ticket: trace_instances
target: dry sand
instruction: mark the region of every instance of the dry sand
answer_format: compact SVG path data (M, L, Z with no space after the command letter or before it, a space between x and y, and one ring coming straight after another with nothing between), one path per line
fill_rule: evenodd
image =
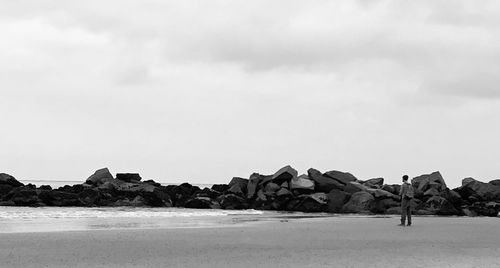
M500 218L464 218L416 217L412 227L397 227L398 218L330 217L311 219L270 219L230 226L205 228L138 229L114 230L97 230L64 232L0 234L0 267L6 267L500 267Z

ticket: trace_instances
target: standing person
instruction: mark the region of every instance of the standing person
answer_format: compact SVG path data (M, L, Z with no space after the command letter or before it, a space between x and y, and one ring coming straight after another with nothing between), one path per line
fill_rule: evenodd
M401 186L400 192L399 194L401 198L401 224L398 226L405 226L406 219L407 217L407 226L411 226L412 222L411 221L411 201L414 196L414 192L413 187L408 181L408 175L404 175L402 178L403 183Z

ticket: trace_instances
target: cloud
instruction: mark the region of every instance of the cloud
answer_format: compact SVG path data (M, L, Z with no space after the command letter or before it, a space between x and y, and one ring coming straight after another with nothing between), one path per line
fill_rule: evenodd
M21 170L20 162L32 165L46 178L55 168L49 163L61 163L60 176L73 172L84 176L92 169L107 163L117 169L137 168L153 177L174 180L186 177L213 182L223 182L231 175L245 176L253 171L272 172L282 164L295 164L302 170L311 166L359 171L361 177L382 175L398 179L400 170L417 173L441 169L456 177L480 170L483 177L495 173L493 159L498 159L496 136L500 130L490 123L500 111L494 104L499 95L497 74L500 68L498 4L494 1L485 1L480 5L470 1L457 1L452 9L446 1L405 2L384 0L380 1L289 1L285 2L263 1L86 1L78 5L65 1L29 1L4 3L1 12L0 29L3 35L0 45L0 114L9 114L1 122L8 131L0 133L1 158L13 171ZM479 128L483 142L477 145L468 137L475 137ZM43 156L47 161L43 167L37 164ZM467 165L475 158L485 160ZM30 176L38 175L31 171L24 172Z

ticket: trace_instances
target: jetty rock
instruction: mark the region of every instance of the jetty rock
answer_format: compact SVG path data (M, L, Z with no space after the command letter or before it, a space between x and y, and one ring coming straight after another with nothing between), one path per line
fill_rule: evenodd
M25 185L12 176L4 173L0 173L0 206L85 206L89 207L114 206L181 207L203 209L248 209L340 213L385 214L396 214L400 212L400 184L384 184L384 178L376 178L365 180L359 180L352 173L334 170L323 173L311 167L307 173L299 176L297 170L288 165L278 169L273 175L265 175L255 172L248 177L234 177L226 184L215 184L210 188L201 189L189 183L165 186L153 180L142 178L139 173L117 173L115 178L107 167L98 169L81 184L67 185L54 189L48 186ZM415 214L424 215L492 216L497 217L500 212L500 180L492 180L488 183L469 178L464 179L461 186L452 190L448 188L439 171L414 177L411 181L415 189L415 198L410 201Z

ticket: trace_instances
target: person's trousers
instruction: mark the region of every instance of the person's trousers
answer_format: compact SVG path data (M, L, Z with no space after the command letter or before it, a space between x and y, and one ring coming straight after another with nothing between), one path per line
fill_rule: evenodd
M405 224L407 218L408 225L411 225L411 207L410 203L411 199L406 197L402 199L401 204L401 224Z

